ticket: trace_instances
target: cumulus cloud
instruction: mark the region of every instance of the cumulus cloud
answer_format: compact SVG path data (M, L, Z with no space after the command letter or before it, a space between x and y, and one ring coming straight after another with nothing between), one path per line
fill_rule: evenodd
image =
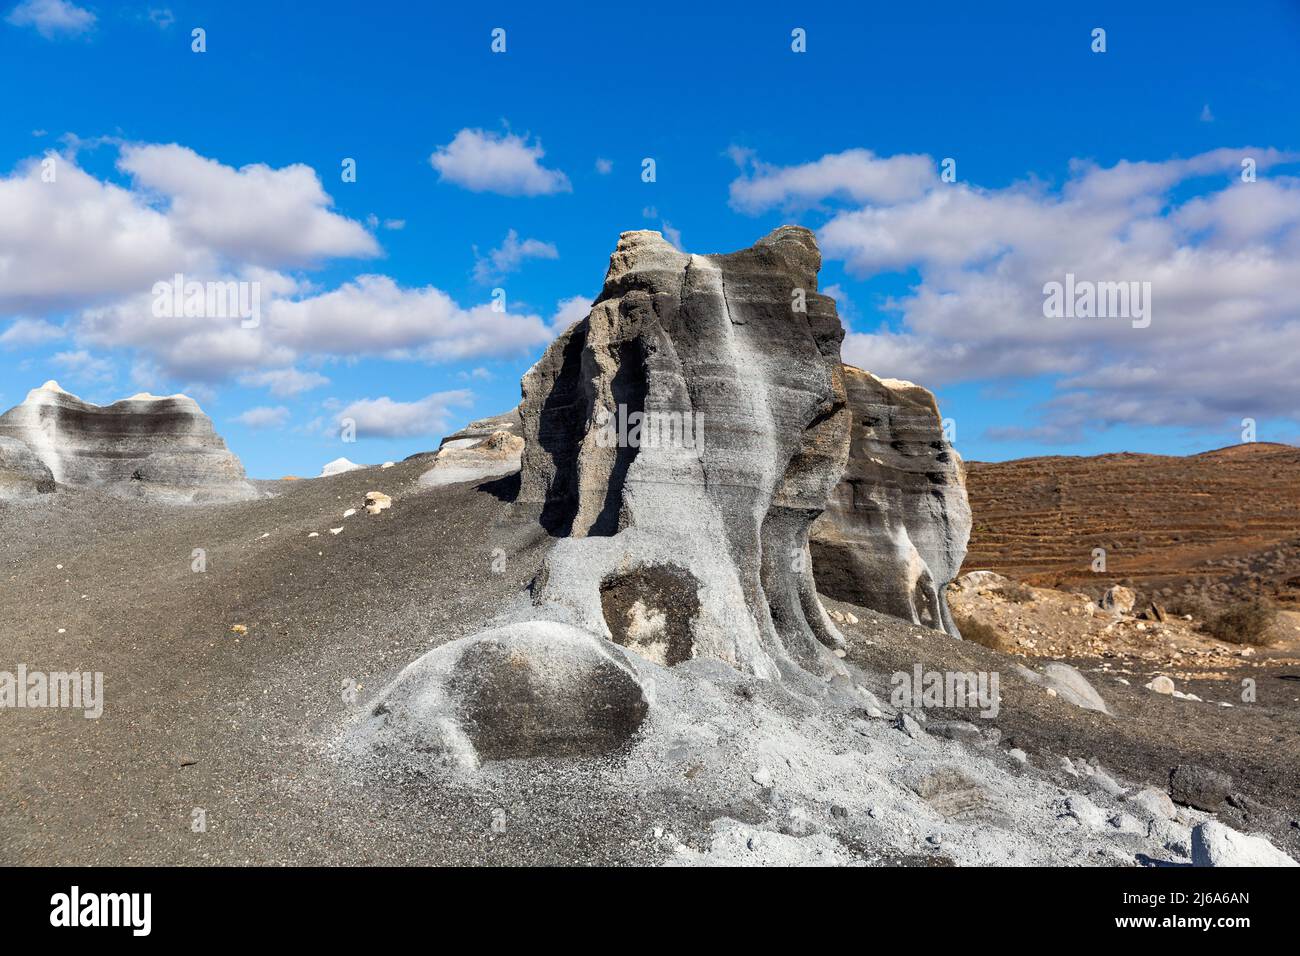
M94 355L86 350L79 350L58 352L51 357L51 362L61 369L61 373L73 380L89 384L101 384L111 382L115 376L115 367L112 361L101 356Z
M290 413L289 409L283 406L259 406L246 410L234 419L247 427L256 429L279 428L283 427L289 419Z
M566 330L573 324L586 318L590 311L594 300L585 296L578 295L560 301L551 323L554 333L558 334Z
M227 273L308 264L332 257L376 255L380 249L364 227L329 210L333 203L310 168L296 164L276 170L262 164L236 169L200 156L183 146L122 146L118 166L133 178L133 189L100 180L78 167L74 159L52 153L23 162L0 183L0 314L38 313L100 304L151 289L154 283L181 273L193 278L220 279Z
M118 167L131 174L139 186L164 198L168 222L181 240L239 261L255 262L266 267L302 264L329 258L378 255L379 247L362 225L330 211L333 202L312 168L298 163L277 170L261 163L234 169L177 144L160 145L127 145L121 151Z
M214 259L206 250L187 246L179 240L167 217L128 190L95 178L55 153L25 162L10 177L0 178L0 254L0 313L54 310L147 289L162 275L211 267ZM46 170L52 171L53 183L42 178Z
M490 284L519 269L524 260L532 258L553 260L559 258L558 249L551 243L531 238L520 241L517 231L511 228L500 246L489 251L486 256L479 256L476 246L474 250L476 260L473 276L478 283Z
M258 326L245 329L237 319L205 316L155 316L150 296L138 296L106 307L84 310L73 322L79 340L98 347L128 347L147 354L165 373L176 379L215 382L241 373L253 376L249 381L287 388L305 383L301 378L281 372L301 358L378 358L435 362L520 355L549 342L555 332L542 316L495 310L490 302L464 307L436 287L408 288L383 275L362 275L331 290L313 293L276 272L259 275L263 312Z
M824 256L841 260L858 278L916 270L920 279L907 294L885 303L898 320L890 327L847 335L843 349L845 360L883 374L940 386L957 381L1045 376L1056 381L1056 393L1040 408L1041 420L992 431L989 437L1073 442L1089 430L1121 424L1215 428L1243 417L1296 417L1300 410L1300 179L1269 169L1300 158L1264 148L1220 149L1166 162L1121 162L1109 167L1075 161L1059 190L1027 183L991 190L934 179L913 195L918 180L900 171L898 188L829 175L816 187L807 184L810 170L845 169L822 161L770 172L762 180L791 187L764 195L763 203L778 204L786 197L875 196L834 209L818 233ZM1067 273L1087 282L1150 282L1151 324L1142 329L1126 318L1045 318L1044 284L1064 281ZM1259 180L1243 181L1242 160L1253 159ZM753 198L749 178L741 177L740 196Z
M0 185L0 314L14 317L0 335L0 348L31 347L55 339L60 329L47 317L71 310L64 327L79 350L130 349L133 363L156 379L212 384L241 374L245 383L287 396L325 383L325 376L295 370L299 359L380 357L434 362L519 355L546 344L554 334L551 323L537 314L495 310L490 303L461 305L436 287L403 287L387 276L365 274L325 292L281 269L338 257L375 254L379 250L366 226L336 214L316 175L306 167L226 166L174 145L121 147L118 166L133 180L129 188L98 179L57 153L24 163ZM261 321L249 329L230 316L158 313L154 284L169 281L179 272L187 282L241 282L257 292ZM555 247L512 234L489 257L490 268L510 269L529 256L551 257Z
M0 347L8 349L40 345L63 338L66 334L61 327L44 320L20 318L12 322L0 335Z
M430 162L444 180L476 192L493 192L510 196L533 196L572 191L569 179L563 172L542 166L540 161L545 154L540 143L529 144L527 138L509 133L495 134L489 131L468 128L460 130L450 143L437 149L430 157Z
M262 371L246 373L239 378L240 383L246 386L267 388L272 394L282 397L296 395L328 384L330 380L321 373L310 371L304 372L292 367L278 369L270 369Z
M783 168L760 162L751 151L734 147L728 153L742 170L742 175L730 184L730 201L733 208L746 213L758 213L770 208L799 209L812 207L827 199L834 198L860 202L897 202L917 197L938 180L933 162L929 156L914 153L881 158L868 149L852 149L824 156L813 162Z
M337 414L336 423L341 425L346 419L355 422L357 438L380 437L394 438L442 434L447 430L451 409L472 404L474 394L467 390L453 390L431 394L413 402L396 401L386 396L363 399L350 403Z
M11 24L22 27L30 26L48 40L61 35L73 36L85 34L93 28L97 18L93 13L66 0L23 0L11 10L6 19Z
M329 292L300 299L272 303L264 334L275 342L302 353L364 354L443 361L524 353L551 340L551 332L542 317L495 310L489 302L463 308L446 293L434 287L404 288L385 275L364 275Z

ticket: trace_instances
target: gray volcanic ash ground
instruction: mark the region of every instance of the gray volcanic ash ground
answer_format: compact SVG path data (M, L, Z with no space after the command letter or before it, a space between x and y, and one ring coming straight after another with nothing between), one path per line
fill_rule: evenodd
M1171 767L1204 762L1232 773L1238 807L1224 802L1218 815L1237 830L1261 830L1295 855L1297 795L1295 682L1260 674L1260 705L1229 710L1165 697L1091 675L1114 717L1080 709L1015 677L1006 655L838 602L827 603L860 619L844 627L850 662L862 667L887 710L890 673L914 666L1001 671L1003 701L996 719L932 710L917 738L851 707L827 716L732 672L698 715L657 728L653 717L631 749L595 760L535 759L488 763L474 778L434 774L341 756L338 739L397 672L429 648L480 630L531 578L549 541L534 519L503 501L501 480L421 489L427 459L308 481L262 483L278 497L243 503L166 510L67 487L0 514L0 611L9 656L34 668L103 671L106 709L98 721L67 711L7 710L0 749L0 859L7 863L658 863L720 858L733 862L1134 863L1141 852L1173 862L1185 859L1146 838L1146 810L1108 794L1108 782L1066 774L1060 759L1101 768L1128 790L1166 789ZM1141 822L1141 838L1090 816L1091 831L1069 814L1065 801L1086 787L1090 804ZM394 507L377 515L341 516L374 489L394 495ZM191 571L192 550L207 551L207 572ZM192 830L194 810L206 811L207 832ZM501 574L491 570L497 548L509 555ZM358 686L354 705L340 691L350 679ZM1028 766L1007 755L1013 747L1027 752ZM1205 814L1180 808L1188 822Z

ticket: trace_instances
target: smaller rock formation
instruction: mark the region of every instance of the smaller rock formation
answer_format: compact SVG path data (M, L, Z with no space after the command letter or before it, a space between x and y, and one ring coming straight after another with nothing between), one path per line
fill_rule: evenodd
M392 500L390 496L381 492L373 491L367 493L365 497L365 509L368 514L373 515L379 514L382 511L391 508Z
M517 408L505 414L475 421L463 429L445 437L433 458L433 466L419 477L419 484L426 487L452 484L511 474L520 470L524 443L519 412Z
M345 457L340 457L329 462L322 467L321 474L317 477L327 477L352 471L364 469L367 466L354 463Z
M595 755L619 748L633 736L649 711L649 703L642 686L621 649L572 626L549 620L508 625L438 647L404 668L373 710L365 732L375 746L439 753L448 764L468 770L478 766L480 761L548 755Z
M1051 662L1046 665L1041 674L1019 663L1014 664L1016 673L1027 681L1053 691L1063 700L1080 708L1110 713L1104 700L1087 679L1074 667L1058 662Z
M50 381L28 393L24 402L0 416L0 437L20 441L45 466L56 483L97 489L120 496L160 502L185 503L233 501L258 497L258 491L247 481L240 461L227 447L197 403L183 394L163 397L142 393L103 407L86 402Z
M1136 595L1132 590L1124 586L1116 585L1108 589L1103 595L1100 601L1100 609L1119 615L1126 615L1132 613L1136 603Z
M880 378L846 364L843 375L852 422L850 454L844 473L823 515L813 525L810 540L818 588L828 596L960 636L948 607L944 589L956 576L964 558L972 524L961 459L945 437L934 394L909 382Z

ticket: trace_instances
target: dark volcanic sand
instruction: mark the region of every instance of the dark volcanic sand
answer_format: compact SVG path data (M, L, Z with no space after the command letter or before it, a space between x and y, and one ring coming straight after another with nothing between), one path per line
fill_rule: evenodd
M703 843L710 819L762 820L764 809L751 796L699 792L687 778L629 797L604 784L603 775L616 762L508 761L485 769L477 792L397 773L363 774L336 761L329 746L341 729L401 668L434 645L478 631L533 575L549 540L532 519L499 499L509 480L415 492L412 484L429 462L413 461L324 479L266 484L279 498L200 508L152 507L67 489L16 505L0 503L0 669L103 671L107 704L100 720L60 710L0 710L0 864L646 863L668 855L651 835L657 825ZM877 691L887 699L887 673L916 663L1000 671L1004 706L995 723L1042 766L1056 766L1039 751L1086 757L1131 780L1162 783L1171 765L1189 759L1232 772L1239 792L1275 810L1222 814L1232 826L1264 830L1294 855L1300 850L1297 724L1300 684L1272 676L1260 679L1260 704L1230 710L1161 698L1091 676L1118 716L1109 718L1073 708L1015 680L1003 655L854 609L864 622L850 629L853 660L881 674ZM394 508L373 517L360 510L365 491L394 494ZM190 570L194 548L207 549L207 572ZM359 684L357 703L344 702L341 685L350 678ZM206 810L207 832L190 828L194 809ZM496 548L506 555L503 574L490 571Z

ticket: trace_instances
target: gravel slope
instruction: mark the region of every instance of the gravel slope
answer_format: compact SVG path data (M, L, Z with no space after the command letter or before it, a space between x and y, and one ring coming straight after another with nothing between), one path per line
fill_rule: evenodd
M531 577L549 540L530 516L507 505L510 479L422 490L415 483L427 460L322 479L262 484L275 498L200 508L151 508L66 488L0 511L0 669L103 671L106 707L99 721L58 709L0 711L0 864L649 863L680 856L675 843L707 849L719 817L756 825L772 821L774 797L749 781L749 767L701 767L695 757L658 767L643 754L594 762L509 761L488 768L473 789L447 780L346 765L334 757L339 731L399 669L436 644L480 630ZM1024 770L1051 790L1053 754L1084 755L1136 780L1156 781L1187 754L1232 771L1249 797L1273 808L1253 815L1278 843L1297 853L1291 822L1296 815L1295 709L1262 706L1205 716L1099 681L1118 718L1078 711L1013 678L1008 658L853 608L863 622L848 628L850 660L879 675L873 690L888 700L888 673L922 661L1003 672L1002 749L1019 744L1039 767ZM919 844L915 853L882 852L870 834L840 826L823 851L851 861L937 863L948 853ZM394 507L376 516L341 516L373 489L394 495ZM883 760L903 735L883 724L864 745ZM791 727L808 718L796 707L774 699L770 714L788 713ZM191 571L194 548L206 549L207 571ZM206 832L191 828L195 809L205 812ZM355 704L341 692L349 679L358 684ZM625 784L644 773L643 787Z

